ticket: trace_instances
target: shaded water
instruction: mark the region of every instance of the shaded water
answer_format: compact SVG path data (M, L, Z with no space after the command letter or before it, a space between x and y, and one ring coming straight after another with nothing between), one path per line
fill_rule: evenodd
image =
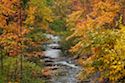
M47 43L45 52L44 52L46 57L47 57L48 62L49 66L53 66L52 67L56 66L57 68L58 73L54 75L53 76L49 81L49 83L77 83L78 81L76 78L77 73L80 71L80 67L78 66L76 66L75 62L70 58L63 56L63 54L60 48L59 41L60 43L60 37L58 36L54 36L50 34L45 35L48 36L46 37L52 40L51 43Z

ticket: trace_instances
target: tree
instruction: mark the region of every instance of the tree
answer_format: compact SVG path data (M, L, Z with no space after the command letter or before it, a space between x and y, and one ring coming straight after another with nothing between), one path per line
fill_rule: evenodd
M37 32L38 31L33 31L38 29L37 27L34 27L34 25L38 26L38 25L46 23L47 23L53 20L52 19L50 15L51 11L47 5L46 4L44 0L42 0L40 1L40 5L36 5L39 3L39 0L35 1L31 0L1 0L0 3L0 10L1 8L0 15L0 21L1 19L0 26L0 62L1 60L0 71L3 73L0 73L0 82L3 83L6 81L7 82L27 82L26 78L27 80L28 78L28 82L42 82L42 78L41 80L37 79L33 79L37 77L38 76L34 76L34 73L38 75L41 75L41 68L43 68L38 65L39 64L34 62L34 64L29 62L30 61L24 58L25 57L30 58L35 57L39 57L36 55L41 55L42 53L43 52L38 53L38 50L35 49L35 52L33 56L30 55L30 56L24 56L24 54L26 55L26 51L25 50L30 46L28 45L33 46L34 44L34 47L39 45L37 44L40 42L44 42L45 40L46 39L42 36L43 34L43 33L41 29ZM31 33L34 33L29 36L31 37L26 37ZM48 15L45 14L46 10L48 13ZM39 17L43 19L41 19L37 18ZM31 28L33 26L34 30ZM36 35L34 38L34 34ZM32 76L31 74L32 71ZM31 54L30 52L29 54ZM33 3L34 2L36 3ZM40 38L37 38L38 37Z
M92 75L98 72L99 71L100 73L100 77L97 79L102 81L104 81L105 78L110 80L111 82L115 82L121 79L125 76L122 70L124 70L124 57L121 55L125 55L123 51L124 45L119 42L124 40L124 35L123 37L124 31L124 27L123 25L121 29L121 20L125 19L123 17L118 15L120 13L121 7L120 2L113 0L81 0L77 1L73 0L75 1L74 11L70 14L68 19L67 21L70 31L71 33L72 31L72 35L67 38L67 40L70 39L74 39L74 41L72 41L77 43L69 50L69 51L73 53L77 56L77 55L80 56L79 62L85 67L83 68L85 68L80 77L81 79L90 77L90 75ZM118 29L114 28L116 27L120 29ZM117 16L119 19L116 19ZM119 45L121 46L116 46ZM119 74L117 73L120 72ZM89 6L89 10L88 8ZM114 20L115 19L115 22L114 21Z

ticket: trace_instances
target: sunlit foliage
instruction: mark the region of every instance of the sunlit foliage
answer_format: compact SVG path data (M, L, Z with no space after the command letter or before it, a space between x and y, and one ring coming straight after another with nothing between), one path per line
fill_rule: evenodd
M99 72L100 76L98 77L94 77L96 78L95 81L104 81L104 79L109 79L109 81L114 82L115 82L124 77L125 77L124 70L125 65L124 64L124 39L124 27L121 23L122 15L121 17L117 14L120 12L121 8L120 2L113 0L90 0L86 1L82 0L77 0L79 1L74 0L73 3L75 4L74 8L75 10L69 15L67 20L68 26L70 30L69 30L72 34L71 36L67 37L67 40L71 39L75 39L74 40L73 42L77 42L76 43L69 51L77 56L80 56L80 59L77 61L84 66L84 69L79 76L80 79L85 79L89 78L96 73ZM119 19L115 19L118 18L120 18Z
M42 49L40 48L38 48L40 44L46 41L45 37L41 36L43 35L42 29L45 28L47 28L49 22L52 22L52 12L49 8L46 2L46 0L5 0L0 0L0 83L4 83L5 82L9 83L13 82L18 83L30 82L32 83L39 82L41 83L43 80L38 77L38 75L42 75L41 71L42 67L39 66L42 66L37 64L39 63L32 61L33 63L30 62L28 58L32 59L33 58L39 58L42 54L43 56ZM28 51L26 50L32 47L37 48L37 49ZM30 73L33 72L33 74ZM39 27L39 31L38 29ZM23 74L22 72L23 70Z

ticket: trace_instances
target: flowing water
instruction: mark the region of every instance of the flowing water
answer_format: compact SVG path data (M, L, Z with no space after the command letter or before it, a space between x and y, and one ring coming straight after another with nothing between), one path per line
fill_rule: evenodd
M77 81L76 76L77 75L81 68L75 64L74 60L66 56L63 56L63 54L60 48L61 48L59 42L60 42L60 38L59 36L55 36L50 34L45 35L48 36L46 37L52 40L51 42L46 44L46 49L44 53L45 53L45 57L44 59L46 63L45 64L48 68L48 66L51 67L56 67L56 71L58 71L58 73L54 74L49 81L49 83L78 83L78 79Z

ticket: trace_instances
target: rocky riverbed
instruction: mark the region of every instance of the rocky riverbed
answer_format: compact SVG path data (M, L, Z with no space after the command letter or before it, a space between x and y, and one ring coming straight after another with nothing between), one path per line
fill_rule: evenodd
M47 77L49 77L48 83L78 83L78 79L77 81L76 76L79 72L81 68L80 69L80 65L79 67L74 60L67 56L63 56L63 54L60 48L61 48L60 43L59 45L60 38L59 36L55 36L48 34L49 35L45 35L50 39L51 39L51 42L50 43L46 43L45 48L46 46L46 48L44 52L45 56L40 60L43 62L44 62L45 67L43 71L44 75Z

